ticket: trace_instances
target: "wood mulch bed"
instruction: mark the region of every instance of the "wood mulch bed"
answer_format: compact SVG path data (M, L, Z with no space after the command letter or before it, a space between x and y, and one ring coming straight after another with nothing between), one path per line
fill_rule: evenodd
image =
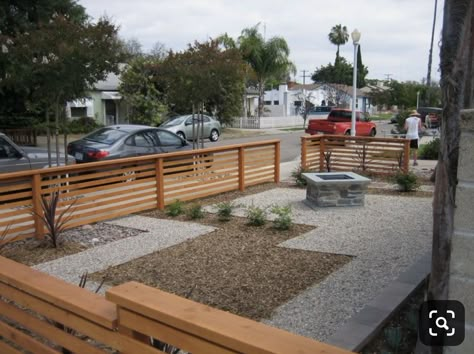
M115 285L134 280L182 296L188 296L193 300L243 316L257 320L269 317L274 309L292 298L305 289L323 279L349 261L352 257L278 247L279 243L312 230L314 227L306 225L293 225L289 231L275 230L270 223L261 227L248 226L246 218L233 217L229 222L219 221L215 215L207 214L199 223L215 226L217 230L213 232L107 270L91 275L91 279L99 280L105 277L109 285ZM152 211L143 215L161 218L167 217L160 211ZM190 220L180 216L177 220Z

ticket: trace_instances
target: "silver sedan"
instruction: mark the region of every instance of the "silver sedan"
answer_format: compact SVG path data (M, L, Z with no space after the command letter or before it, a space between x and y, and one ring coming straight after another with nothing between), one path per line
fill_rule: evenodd
M182 138L186 140L193 140L198 136L197 131L195 131L193 137L193 120L192 115L182 115L184 116L179 116L167 121L160 126L160 128L165 129L174 133ZM220 122L210 116L204 115L203 118L204 130L203 137L208 138L211 142L215 142L219 139L221 132L221 127ZM197 115L196 114L194 119L195 123L195 129L197 129L197 125L198 121ZM199 118L200 121L200 115Z

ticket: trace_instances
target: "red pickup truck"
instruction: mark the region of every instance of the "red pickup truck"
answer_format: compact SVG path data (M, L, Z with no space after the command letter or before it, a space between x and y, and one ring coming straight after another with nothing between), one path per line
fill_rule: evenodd
M312 135L320 133L339 135L351 135L351 125L352 111L347 109L342 109L334 108L329 114L326 120L316 119L310 119L307 128L305 132ZM375 123L371 122L369 118L358 111L356 114L356 136L376 136L376 127Z

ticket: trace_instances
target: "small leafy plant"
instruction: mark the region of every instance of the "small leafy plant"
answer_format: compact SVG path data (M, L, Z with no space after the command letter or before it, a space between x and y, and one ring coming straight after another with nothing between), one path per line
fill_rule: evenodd
M423 159L432 160L437 160L438 158L439 153L440 149L440 140L439 138L435 138L426 144L422 144L420 147L418 152L419 158Z
M53 191L49 197L45 195L41 195L41 201L42 213L32 212L33 215L38 216L43 224L47 228L46 236L49 240L54 248L57 248L61 243L61 237L66 228L67 223L71 220L73 210L71 210L75 203L74 201L66 207L57 216L60 200L61 200L59 191Z
M273 222L273 226L278 230L288 230L291 226L293 222L292 223L291 210L292 212L291 207L289 204L288 206L282 207L276 206L272 207L271 212L276 215L276 217Z
M173 203L169 204L166 209L166 213L168 216L175 217L180 215L184 213L184 203L178 199L176 199Z
M204 213L201 205L196 203L194 204L192 204L187 211L187 213L188 217L194 220L196 219L200 219L204 217Z
M295 184L299 187L306 187L307 183L303 176L301 175L304 173L310 172L310 170L305 168L301 165L295 169L291 174L295 181Z
M221 221L229 221L231 217L233 209L236 208L234 204L230 202L222 202L218 204L217 205L217 212L218 220Z
M419 186L418 177L411 171L407 173L402 172L398 172L394 177L395 182L398 184L399 188L400 191L404 192L408 192L413 191L419 188Z
M266 220L267 213L266 210L252 205L247 208L246 214L248 221L248 225L255 226L261 226L265 224Z

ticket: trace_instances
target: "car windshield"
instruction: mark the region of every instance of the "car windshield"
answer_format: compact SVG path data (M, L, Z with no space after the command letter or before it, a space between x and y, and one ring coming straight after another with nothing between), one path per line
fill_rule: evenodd
M162 124L162 126L166 127L179 125L183 123L183 121L188 117L177 117L179 118L172 119L167 121Z
M106 144L111 145L124 136L128 134L127 132L120 130L105 127L93 132L85 137L84 138L85 140L97 142Z

